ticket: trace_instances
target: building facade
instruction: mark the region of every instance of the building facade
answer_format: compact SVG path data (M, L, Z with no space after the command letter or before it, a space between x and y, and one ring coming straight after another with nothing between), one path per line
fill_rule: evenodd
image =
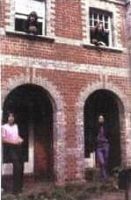
M127 32L126 30L127 34L127 36L128 44L127 42L128 46L127 44L128 49L129 59L129 69L130 71L131 61L131 2L129 1L127 5L127 12L126 16L127 26ZM131 77L131 72L129 76Z
M25 139L23 152L25 163L25 174L31 174L35 176L49 178L59 185L63 185L67 182L81 182L85 181L85 171L89 168L96 168L95 150L93 146L95 139L93 134L98 115L102 113L105 116L106 122L109 126L110 150L109 167L110 171L117 166L124 165L126 168L131 166L131 110L130 70L130 51L129 42L131 34L130 30L130 3L123 0L43 0L26 0L22 1L14 0L0 0L1 17L0 25L1 51L1 71L2 103L3 123L5 119L7 111L11 110L16 114L21 136ZM102 22L108 33L106 46L96 47L91 40L91 31L97 22ZM36 11L38 18L38 35L32 35L25 32L24 24L30 12ZM3 175L11 174L11 166L8 159L3 165Z

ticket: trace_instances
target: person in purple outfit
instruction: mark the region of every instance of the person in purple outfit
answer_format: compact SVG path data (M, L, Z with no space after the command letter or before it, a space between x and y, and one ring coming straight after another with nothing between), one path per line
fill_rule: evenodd
M107 181L108 177L107 169L109 154L109 142L107 138L108 137L107 134L107 129L104 122L105 122L103 114L102 116L101 114L98 118L97 136L96 147L96 153L97 161L100 167L100 169L101 177L102 181Z

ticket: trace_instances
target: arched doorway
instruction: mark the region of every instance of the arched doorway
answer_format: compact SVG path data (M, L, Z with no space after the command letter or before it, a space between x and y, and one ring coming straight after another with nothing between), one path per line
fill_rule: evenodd
M40 86L31 84L26 84L18 87L9 93L5 100L3 107L3 122L7 121L6 120L6 115L8 111L13 111L16 116L16 120L18 124L20 133L24 139L23 152L24 157L24 161L28 163L30 156L32 159L30 164L33 166L31 173L37 178L41 178L44 180L53 180L53 164L54 166L53 159L53 107L51 99L49 93ZM5 162L11 162L6 154L5 158ZM30 142L31 139L31 144Z
M91 152L95 152L95 149L94 142L96 138L94 130L97 123L98 115L103 114L105 118L106 123L109 130L109 140L110 144L109 161L108 167L110 172L116 167L121 165L121 154L120 137L121 127L120 123L122 115L123 110L123 106L120 100L117 95L116 95L112 92L108 90L100 89L101 90L97 90L90 95L87 99L85 103L84 110L84 125L85 145L85 158L89 158Z

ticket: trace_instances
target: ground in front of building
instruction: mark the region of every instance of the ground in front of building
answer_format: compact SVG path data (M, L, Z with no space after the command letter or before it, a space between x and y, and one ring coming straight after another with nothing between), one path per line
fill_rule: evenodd
M98 181L92 181L82 184L69 184L64 187L62 187L54 186L54 184L50 182L44 182L41 180L36 180L32 178L27 178L24 185L23 193L16 196L12 195L9 187L7 192L3 192L2 196L2 200L15 200L13 199L20 200L125 200L125 196L124 191L119 190L116 186L111 180L107 183L101 183ZM11 180L10 179L10 183L9 186L11 184Z

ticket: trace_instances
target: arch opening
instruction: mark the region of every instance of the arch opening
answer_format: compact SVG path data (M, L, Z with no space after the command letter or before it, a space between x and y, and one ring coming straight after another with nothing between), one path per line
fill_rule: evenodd
M123 105L118 96L110 90L100 89L101 90L97 90L90 95L86 100L84 108L84 136L85 146L84 150L85 158L90 158L92 152L93 153L95 154L95 150L96 146L95 147L96 135L95 131L98 121L98 117L101 113L105 118L105 122L108 128L108 133L109 133L108 137L110 146L109 156L108 163L108 169L110 173L111 173L114 168L121 165L121 143L120 138L121 140L121 134L123 127L122 120L123 122L124 114L124 110ZM95 167L97 163L95 158Z
M25 163L31 162L29 168L31 167L31 169L28 169L29 173L32 173L35 178L41 178L45 180L52 180L54 176L53 168L54 166L53 143L53 121L54 103L49 93L45 89L40 86L32 84L26 84L17 87L9 93L4 102L3 107L3 123L5 123L7 116L7 112L10 111L14 112L16 116L16 121L19 127L20 135L24 138L23 151L23 158ZM4 163L10 163L10 159L8 156L8 151L4 150Z

